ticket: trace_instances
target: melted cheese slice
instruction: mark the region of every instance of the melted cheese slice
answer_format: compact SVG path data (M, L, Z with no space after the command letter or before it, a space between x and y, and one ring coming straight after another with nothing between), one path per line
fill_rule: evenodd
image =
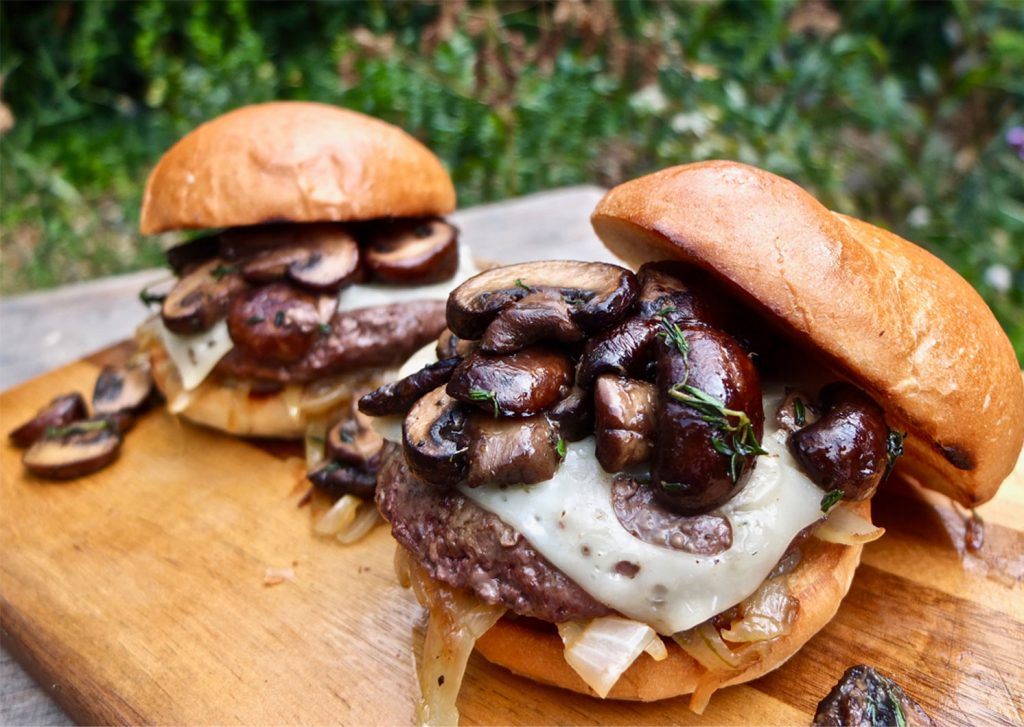
M207 331L195 335L183 336L169 331L157 317L159 333L170 358L180 374L185 391L192 391L201 384L217 364L233 347L225 319L220 320ZM449 280L427 286L403 287L376 284L354 285L343 289L339 294L339 310L346 311L369 307L426 300L445 300L452 289L479 272L465 246L460 245L459 266L455 275Z
M782 400L781 388L765 397L765 411L769 413L762 444L769 454L761 456L744 489L716 512L730 519L734 542L728 550L713 556L701 556L648 544L632 536L618 521L611 502L612 477L597 464L593 437L570 445L563 463L552 480L529 486L459 488L464 495L517 530L540 553L597 600L628 617L649 625L664 636L691 628L734 605L753 593L769 574L799 531L823 518L820 506L823 492L805 477L787 450L785 432L777 429L773 416ZM615 566L624 561L640 567L633 578L620 574Z

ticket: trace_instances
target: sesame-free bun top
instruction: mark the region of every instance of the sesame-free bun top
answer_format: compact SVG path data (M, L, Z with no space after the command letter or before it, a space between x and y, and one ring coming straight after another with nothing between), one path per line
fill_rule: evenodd
M141 210L140 231L146 235L174 229L220 228L278 222L354 221L386 217L444 216L455 208L455 189L441 162L419 141L393 125L356 112L324 104L304 102L275 102L243 107L202 124L175 144L161 159L148 179Z
M908 432L905 455L897 463L897 472L972 507L989 500L1014 467L1024 439L1024 386L1012 345L984 301L964 279L932 254L886 230L827 209L794 183L759 169L726 160L677 166L623 184L609 191L592 214L593 227L611 251L634 265L657 259L689 260L719 280L741 300L773 322L797 344L818 351L827 365L871 393L885 409L891 426Z

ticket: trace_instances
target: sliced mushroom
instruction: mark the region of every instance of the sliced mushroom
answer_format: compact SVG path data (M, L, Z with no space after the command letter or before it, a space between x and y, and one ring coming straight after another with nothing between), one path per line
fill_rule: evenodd
M97 379L92 396L93 411L98 415L113 415L121 413L131 414L140 411L148 402L153 392L153 382L148 362L144 358L127 365L118 367L108 366L104 367Z
M241 261L268 250L302 242L302 229L306 226L288 223L229 228L219 234L219 256L228 261Z
M199 264L217 255L219 250L219 235L206 235L171 248L165 252L169 267L180 277L186 274Z
M448 299L447 318L449 328L458 336L469 339L480 339L491 322L501 311L530 294L542 291L560 295L567 305L572 321L586 333L594 333L615 323L629 312L637 298L637 282L632 272L618 266L602 263L588 263L572 261L543 261L496 268L474 276L454 290Z
M776 423L781 430L791 433L816 422L820 416L818 408L814 403L812 398L801 391L787 387L785 397L776 414Z
M319 307L316 299L283 283L272 283L249 291L237 297L231 304L227 320L229 333L233 341L243 355L259 360L268 360L278 362L291 362L302 358L322 332Z
M445 328L439 337L435 351L438 359L442 360L455 357L464 358L473 352L478 347L478 342L463 339L453 334L449 329Z
M246 288L246 283L237 272L237 267L215 258L202 264L179 280L163 302L161 314L164 325L173 332L184 335L196 334L207 330L226 313L232 297Z
M561 295L552 290L541 290L530 294L500 312L489 325L480 340L479 347L482 351L498 354L514 352L533 344L541 342L573 343L582 340L583 333L571 318L569 307Z
M423 480L438 485L453 485L463 480L466 468L466 429L467 412L463 405L446 394L444 386L440 386L419 399L406 416L403 425L403 442L406 461L412 471Z
M329 224L303 225L301 240L266 250L244 263L241 275L251 282L262 283L287 278L302 286L318 292L336 292L342 287L355 281L361 276L359 248L355 238L341 226Z
M596 458L606 472L615 473L649 460L654 444L655 422L655 389L653 385L645 382L608 375L601 375L596 382L594 392Z
M842 490L845 499L862 500L872 496L883 479L887 470L889 431L882 408L866 393L847 383L838 382L829 385L822 390L820 398L828 410L821 418L790 435L789 448L811 479L825 491Z
M370 233L370 242L365 252L366 264L375 279L395 285L419 285L447 280L454 275L458 267L458 229L441 219L397 219L378 224Z
M549 408L567 395L572 383L572 366L570 358L565 353L542 347L533 347L504 356L496 357L477 352L461 362L455 369L447 386L447 393L457 400L476 407L493 416L527 416L539 413Z
M700 269L673 260L644 264L637 272L640 289L639 297L641 314L645 316L655 316L675 321L698 321L717 328L727 328L728 314L723 295Z
M588 388L600 374L612 374L637 378L643 377L646 367L653 357L655 343L659 334L663 331L661 320L634 316L590 339L585 346L577 371L577 384Z
M746 477L760 448L764 416L759 379L755 368L739 344L727 334L707 327L691 325L680 327L688 352L684 355L674 340L666 339L658 346L657 365L656 441L652 459L651 478L659 499L666 507L683 514L708 511L728 501L745 483Z
M539 416L522 419L496 419L483 414L475 413L470 416L467 484L471 487L485 485L535 484L550 479L557 469L560 460L557 450L558 436L553 426L546 418Z
M88 410L83 397L76 392L59 396L50 401L46 406L38 410L34 417L9 433L9 439L16 446L20 448L27 448L45 435L48 429L64 427L74 422L88 417Z
M37 476L49 479L71 479L92 473L111 463L117 456L122 440L116 425L104 418L95 418L77 422L67 426L50 429L44 437L36 441L23 455L23 463L28 470Z
M618 520L627 531L644 542L671 549L704 555L715 555L729 549L732 544L732 528L728 518L717 514L681 515L666 509L658 502L652 489L627 475L619 475L613 481L611 496L613 508Z
M372 416L385 416L405 413L423 394L447 383L455 369L462 359L458 358L449 358L427 365L422 369L396 382L387 384L363 396L359 401L359 411Z
M376 467L370 467L346 464L335 461L331 461L310 472L306 477L316 488L336 501L346 495L352 495L367 500L373 500L376 484Z
M593 398L590 391L574 386L566 396L544 413L557 429L559 436L568 442L578 441L590 435L593 428L594 417Z
M353 417L343 419L330 429L327 436L327 451L332 459L346 465L360 466L375 471L377 466L384 441L380 434L374 429L370 417L353 408Z

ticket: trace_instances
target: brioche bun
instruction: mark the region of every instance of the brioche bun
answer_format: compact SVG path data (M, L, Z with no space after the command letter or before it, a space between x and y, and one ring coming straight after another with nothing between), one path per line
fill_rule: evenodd
M714 161L673 167L621 185L608 192L591 216L594 229L610 250L632 264L673 257L701 267L749 306L767 317L796 342L821 355L825 364L869 392L884 408L891 425L909 434L896 472L972 507L989 500L1012 470L1024 439L1024 390L1016 357L1007 337L977 292L951 268L923 249L891 233L854 218L831 212L794 183L759 169L734 162Z
M298 406L303 394L303 384L290 384L277 393L252 396L246 385L230 383L215 376L207 377L198 387L184 395L179 405L174 405L183 391L181 380L162 343L156 338L147 344L154 384L177 414L194 423L238 436L289 439L303 439L309 424L314 421L336 421L340 415L350 411L353 397L359 393L371 390L394 378L394 370L369 368L360 369L340 377L332 377L332 384L339 387L328 405L309 412Z
M755 661L730 677L722 686L729 686L753 680L779 667L833 618L849 588L861 556L863 545L846 546L831 544L810 537L801 547L801 561L788 577L789 593L799 601L797 615L788 634L761 644ZM565 660L563 644L558 634L536 630L516 620L502 619L476 642L476 648L488 661L535 681L594 696L593 692ZM655 701L692 693L706 670L674 642L666 641L668 658L658 661L643 653L619 679L607 697L613 699ZM863 501L850 508L870 520L870 501Z
M441 163L424 145L398 127L356 112L319 103L277 102L243 107L203 124L177 142L161 159L147 181L141 212L140 232L150 234L177 229L234 227L275 222L353 221L387 217L442 216L455 208L455 188Z

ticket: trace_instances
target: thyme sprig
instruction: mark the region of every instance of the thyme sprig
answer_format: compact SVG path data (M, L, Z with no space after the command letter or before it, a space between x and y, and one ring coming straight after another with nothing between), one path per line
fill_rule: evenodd
M514 281L514 285L519 288L529 291L531 290L530 286L524 283L521 278L516 278Z
M70 436L103 430L111 427L111 422L106 419L96 419L93 420L77 422L64 426L51 426L46 428L44 435L45 439L63 439Z
M843 490L838 488L830 491L825 494L821 501L820 505L822 513L827 513L843 498Z
M473 401L490 401L493 406L493 414L494 418L498 418L500 414L500 409L497 398L496 392L480 388L472 388L469 393L469 398Z
M671 397L695 410L701 415L701 419L718 429L722 434L712 437L712 446L721 454L729 458L729 474L732 481L737 482L741 473L743 458L769 453L761 445L756 436L750 418L744 411L727 408L721 400L694 386L681 382L672 386L669 391Z
M803 401L798 397L794 399L794 421L797 427L804 428L806 421L806 410Z
M685 359L689 356L689 346L682 331L677 323L662 318L660 322L662 329L657 335L676 347ZM688 373L688 360L687 362L687 375Z

